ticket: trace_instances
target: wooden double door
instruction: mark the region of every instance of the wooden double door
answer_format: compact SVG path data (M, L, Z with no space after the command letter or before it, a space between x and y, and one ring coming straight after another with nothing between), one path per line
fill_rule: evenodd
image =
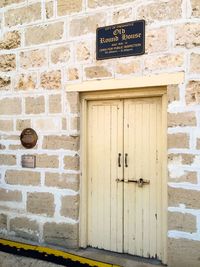
M89 101L88 106L88 119L87 123L88 131L87 143L88 153L87 165L88 173L88 245L94 247L107 250L146 257L156 258L162 260L163 249L162 234L162 164L161 160L162 156L162 104L161 97L151 97L149 98L142 98L113 100Z

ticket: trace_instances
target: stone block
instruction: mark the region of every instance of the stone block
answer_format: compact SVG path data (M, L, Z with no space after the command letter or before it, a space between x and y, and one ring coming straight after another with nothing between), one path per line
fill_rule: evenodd
M54 214L55 209L54 198L53 194L46 192L35 192L31 193L28 193L27 196L27 212L29 212L35 214L39 214L46 215L52 217Z
M65 156L64 159L64 168L68 170L74 170L78 171L79 169L79 156L77 155L73 156Z
M3 54L5 55L0 55L0 71L5 72L12 71L16 69L16 58L15 54Z
M75 18L71 20L70 25L70 34L72 37L84 35L90 33L95 33L97 28L106 24L106 18L105 14L101 13L96 13L98 14L94 14L82 17L83 18Z
M7 154L0 154L0 166L4 166L3 165L7 166L11 166L16 165L16 157L15 155Z
M177 85L168 85L167 88L167 94L168 102L169 104L175 101L179 101L180 100L180 96L179 89Z
M19 141L19 135L13 135L15 134L11 135L6 135L6 134L1 136L3 137L0 139L12 141L17 141L15 140Z
M9 145L9 150L18 150L23 149L25 148L21 145Z
M176 133L174 134L168 134L168 149L173 148L189 148L189 135L185 133Z
M29 119L17 119L16 124L16 129L17 131L21 131L25 129L26 128L30 128L31 126L31 120Z
M59 166L59 161L58 156L53 155L41 154L37 154L36 157L36 167L41 168L58 168Z
M36 49L34 50L24 51L20 52L19 59L20 63L20 67L24 69L35 68L37 68L45 66L47 63L46 51L43 49Z
M184 112L180 113L168 113L168 124L167 122L168 127L176 127L181 126L179 127L190 126L196 126L197 121L196 120L196 116L195 112Z
M173 212L168 212L168 230L174 230L188 232L192 233L197 231L197 220L196 216L189 214L185 213Z
M15 79L14 86L16 90L32 90L36 88L37 84L37 73L31 73L27 74L21 73L23 74L16 75Z
M200 75L200 64L199 66L200 58L200 53L191 53L190 60L190 72L197 73L199 73Z
M146 41L146 52L148 53L152 53L166 51L168 48L168 35L167 28L159 28L161 29L156 29L150 30L147 32Z
M112 74L107 67L103 66L93 66L89 67L85 67L85 74L87 79L96 79L103 78L112 77Z
M70 124L70 130L75 131L79 131L80 129L80 117L71 117Z
M111 6L123 4L132 2L132 0L88 0L88 7L91 8L96 8L104 6Z
M26 1L24 0L1 0L0 3L0 8L8 6L14 4L16 4L21 3Z
M137 18L144 19L149 22L157 21L170 20L180 19L182 15L181 2L181 0L169 0L164 2L158 1L154 2L156 3L151 3L146 5L142 5L138 10L137 14Z
M116 73L119 74L124 75L128 75L132 74L137 73L141 70L141 62L138 60L134 60L126 62L120 61L119 60L116 64Z
M52 1L48 1L50 2L46 2L45 5L46 18L49 19L53 17L54 16L54 12L53 7L54 9L53 5L54 7L54 2Z
M0 131L9 132L7 131L12 131L13 129L13 120L0 120Z
M200 241L190 240L182 238L177 239L169 238L168 241L168 266L177 267L186 267L190 266L193 267L199 267L200 265L200 259L199 255L200 247Z
M0 188L0 201L8 201L21 202L22 200L22 193L19 191L15 190L11 190Z
M79 137L69 136L62 135L60 136L54 135L50 135L48 136L44 136L43 139L43 144L42 148L45 149L51 149L56 150L58 149L73 150L77 151L79 148Z
M151 71L151 72L155 70L162 70L171 69L175 68L182 67L184 63L184 58L183 54L167 54L169 55L164 55L152 57L147 57L144 62L144 66L146 71Z
M62 118L62 130L67 130L67 119L66 118Z
M192 172L184 171L184 174L180 176L177 177L177 175L169 175L169 182L185 182L193 184L197 184L198 181L197 172Z
M30 185L35 186L40 185L40 174L39 172L31 171L11 170L7 170L5 174L5 179L6 183L13 185L24 185L28 186Z
M39 227L38 223L34 220L29 219L25 217L15 217L10 220L10 231L14 232L15 234L15 236L26 239L36 241L38 241L39 233Z
M180 164L187 165L191 165L193 162L195 158L195 155L191 154L183 154L177 153L179 154L170 154L168 155L168 159L170 164L174 163L176 165L180 163Z
M11 78L7 76L1 76L0 79L0 91L5 90L9 90L10 88L11 82Z
M13 49L18 48L21 44L21 36L19 32L17 31L10 31L12 32L8 32L3 35L3 38L0 39L0 49Z
M76 56L78 61L84 61L89 59L91 54L91 49L89 45L89 43L85 42L81 42L77 44L76 47Z
M175 46L180 47L189 48L198 47L200 44L199 24L200 23L193 23L195 24L189 23L188 24L184 24L176 26L175 31Z
M51 62L54 64L61 63L65 63L69 61L71 52L70 47L69 45L61 45L63 46L56 47L51 50Z
M200 104L200 81L198 81L192 80L194 81L190 81L187 85L186 90L186 94L185 99L186 97L186 102L188 105L193 104Z
M43 233L43 237L45 242L50 244L57 245L68 248L77 248L78 246L78 224L77 224L57 223L53 222L52 223L48 222L44 224Z
M180 205L181 204L183 204L187 207L185 208L196 209L200 209L200 191L187 189L177 188L169 187L168 190L168 202L170 207L176 207Z
M49 113L61 113L62 109L61 95L57 95L59 94L55 95L50 95L49 98Z
M192 12L192 17L194 17L199 18L200 16L200 4L199 0L191 0Z
M67 94L66 92L67 101L67 105L69 108L70 113L75 114L73 113L78 113L80 110L79 95L77 92L68 92Z
M57 3L57 11L59 16L62 16L71 14L77 12L75 13L82 11L83 1L84 0L75 0L77 1L71 0L58 0Z
M4 98L0 100L0 115L16 115L21 114L22 110L21 104L21 100L22 99L14 97L16 98Z
M2 213L0 213L0 229L8 230L7 229L7 215Z
M5 15L5 25L9 27L11 27L19 24L21 25L35 21L40 20L41 18L41 5L40 3L36 3L24 7L12 9L5 12L4 17Z
M67 80L70 81L74 81L79 79L80 77L80 73L78 68L74 67L71 67L67 69Z
M199 150L200 148L200 138L197 138L196 148Z
M45 111L45 101L44 96L40 96L36 97L26 97L25 100L25 110L26 114L37 114L44 113Z
M62 22L56 22L52 24L51 24L35 26L27 28L25 32L25 41L26 45L33 45L45 43L49 43L49 42L58 40L62 39L63 35L64 27L64 23Z
M0 150L5 150L6 148L6 146L0 143Z
M63 196L61 199L61 208L60 212L61 216L63 216L76 220L78 219L79 211L79 196L77 195L73 196L69 195L71 196Z
M50 117L44 117L40 119L34 119L33 125L34 125L35 130L46 132L48 131L55 132L59 132L60 129L61 131L61 123L60 118Z
M39 131L46 132L50 132L48 131L52 132L59 131L60 127L60 123L59 119L57 119L54 117L48 117L42 116L44 117L34 119L33 122L33 126L36 131L41 132Z
M195 155L189 154L181 154L182 158L182 163L185 165L191 165L193 162L195 158Z
M112 15L112 20L114 24L123 23L126 21L131 21L132 19L132 8L130 7L126 8L125 8L114 11Z
M56 71L43 72L41 75L41 86L42 88L52 90L61 89L61 71L59 70L54 70Z
M47 172L45 175L45 186L61 188L62 189L70 189L76 191L80 190L79 189L79 175L76 174L54 173Z

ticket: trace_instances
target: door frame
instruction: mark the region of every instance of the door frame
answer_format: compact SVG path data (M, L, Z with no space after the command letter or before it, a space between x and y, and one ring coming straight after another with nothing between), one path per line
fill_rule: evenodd
M87 199L88 192L87 169L87 121L88 115L87 113L88 101L93 100L102 100L121 99L149 97L154 97L159 96L162 100L162 136L165 138L162 138L162 163L162 186L163 196L162 219L162 234L163 251L162 253L163 257L162 262L166 264L167 258L167 207L168 209L167 200L167 86L159 86L157 87L150 87L129 89L111 90L92 92L84 92L80 94L81 114L81 127L80 162L81 166L80 181L80 197L79 238L79 246L84 248L88 246L87 234L87 227L88 223L87 220L88 216L87 212L88 208L88 197Z

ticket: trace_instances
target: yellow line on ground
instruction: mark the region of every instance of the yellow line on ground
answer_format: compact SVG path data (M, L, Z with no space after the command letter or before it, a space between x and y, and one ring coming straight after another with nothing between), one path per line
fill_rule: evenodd
M12 241L4 239L0 239L0 244L7 246L14 247L15 247L18 249L30 250L37 251L40 253L45 253L48 255L60 256L66 259L70 259L73 261L77 261L81 263L91 265L89 266L108 267L121 267L118 265L114 265L93 260L85 258L85 257L78 256L73 254L58 250L46 247L31 245L19 242Z

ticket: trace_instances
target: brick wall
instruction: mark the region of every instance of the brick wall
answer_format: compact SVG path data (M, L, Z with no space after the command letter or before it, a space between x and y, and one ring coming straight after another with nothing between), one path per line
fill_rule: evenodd
M66 91L68 85L88 80L118 78L128 79L137 76L183 71L185 75L184 83L176 86L168 86L168 133L169 207L168 226L169 246L168 253L170 266L199 266L200 234L200 71L200 4L199 0L97 0L0 0L0 169L0 231L3 235L20 237L30 240L76 248L78 240L79 173L79 116L78 93ZM129 21L138 19L146 19L146 52L143 56L101 61L97 62L95 58L95 33L96 27ZM21 155L30 153L20 145L19 136L22 130L27 127L32 127L37 131L39 138L37 146L30 152L36 155L36 168L28 170L21 167Z

